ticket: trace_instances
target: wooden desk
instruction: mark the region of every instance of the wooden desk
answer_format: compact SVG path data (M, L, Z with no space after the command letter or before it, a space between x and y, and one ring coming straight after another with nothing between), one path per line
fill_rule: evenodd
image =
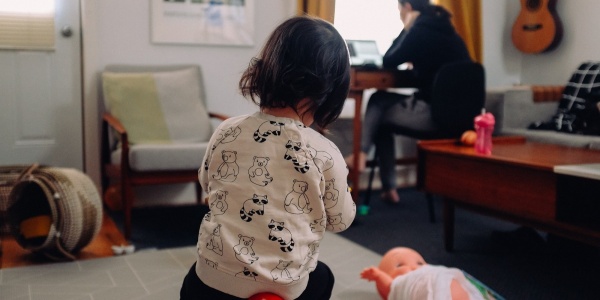
M444 240L447 251L453 250L454 220L454 207L458 206L480 213L501 218L591 244L600 245L600 226L597 226L597 214L582 221L580 216L585 213L589 206L578 205L570 199L561 199L559 191L566 186L559 176L554 170L555 166L600 163L600 152L586 149L564 147L556 145L527 142L521 137L502 137L494 139L492 154L488 156L476 154L472 146L458 145L455 140L440 140L418 141L418 173L417 184L420 189L426 192L443 196ZM592 206L597 212L600 208Z
M360 151L362 128L362 116L361 112L362 108L363 94L364 90L373 88L378 89L386 89L396 87L407 87L414 86L410 71L400 71L376 69L372 69L352 68L351 73L351 78L350 89L348 97L354 99L355 105L353 128L353 144L354 166L358 166L358 159ZM359 190L360 190L359 183L360 173L356 168L352 168L349 175L352 186L352 196L355 202L358 202Z

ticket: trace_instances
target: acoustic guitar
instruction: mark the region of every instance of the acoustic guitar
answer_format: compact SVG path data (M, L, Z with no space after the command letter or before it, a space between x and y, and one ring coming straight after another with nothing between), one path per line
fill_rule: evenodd
M550 51L557 46L562 38L562 25L556 11L556 0L521 0L521 10L512 28L512 40L517 49L525 53L538 53Z

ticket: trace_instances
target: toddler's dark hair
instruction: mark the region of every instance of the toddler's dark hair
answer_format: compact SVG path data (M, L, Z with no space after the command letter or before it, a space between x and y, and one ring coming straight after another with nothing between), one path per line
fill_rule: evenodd
M276 108L293 107L298 113L300 100L307 97L311 99L307 105L307 112L313 112L315 124L323 129L339 117L349 90L350 74L349 54L344 40L331 23L318 18L307 16L299 16L288 19L276 28L267 41L259 56L252 60L240 79L239 86L241 92L244 97L248 97L261 108Z

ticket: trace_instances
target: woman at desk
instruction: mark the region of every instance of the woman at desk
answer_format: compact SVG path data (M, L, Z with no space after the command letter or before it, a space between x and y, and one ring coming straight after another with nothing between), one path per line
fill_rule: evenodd
M422 132L430 132L436 130L436 126L431 117L429 102L431 86L437 71L444 64L458 61L471 60L470 56L464 42L456 32L450 20L451 16L449 12L442 7L430 4L428 0L398 0L398 6L401 20L405 26L383 57L383 67L388 68L397 68L404 63L413 71L415 87L419 90L412 95L406 95L385 91L378 91L370 97L364 119L358 170L363 171L366 166L367 154L373 144L377 147L380 161L380 173L383 191L382 198L386 201L394 203L400 202L396 187L394 134L398 134L416 137ZM352 155L345 159L349 167L353 167L354 159Z

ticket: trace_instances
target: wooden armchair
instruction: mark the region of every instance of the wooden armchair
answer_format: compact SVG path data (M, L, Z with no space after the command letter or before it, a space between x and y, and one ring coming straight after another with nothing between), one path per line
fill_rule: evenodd
M124 213L124 234L127 239L131 239L131 215L134 199L133 186L185 183L196 183L197 202L201 203L202 191L198 182L197 173L205 153L208 141L213 131L210 118L226 119L226 116L207 112L205 108L205 101L200 67L194 65L156 66L110 65L102 72L103 96L107 112L103 113L102 140L102 188L105 202L109 208L122 208Z

